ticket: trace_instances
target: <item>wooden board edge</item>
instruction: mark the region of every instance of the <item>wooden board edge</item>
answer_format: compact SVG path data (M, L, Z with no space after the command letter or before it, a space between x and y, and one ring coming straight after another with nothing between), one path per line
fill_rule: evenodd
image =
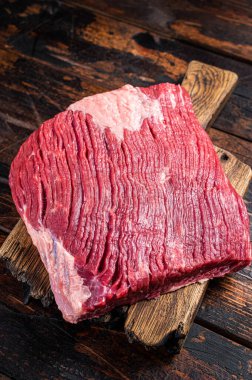
M124 328L125 333L130 343L136 342L142 345L147 349L151 348L156 349L163 347L167 350L165 351L172 355L178 354L181 350L185 342L190 329L187 329L183 321L178 321L177 327L174 330L166 332L159 341L154 342L150 342L143 339L137 334L133 331L134 320L129 322L129 318L130 308L127 313L127 316ZM200 307L207 289L208 287L209 281L205 281L204 283L194 283L190 286L195 286L196 284L201 288L200 293L200 297L198 300L197 306L194 308L193 312L190 317L190 326L191 326ZM183 291L183 287L175 292ZM146 302L150 302L154 300L150 300ZM166 294L162 295L165 296Z

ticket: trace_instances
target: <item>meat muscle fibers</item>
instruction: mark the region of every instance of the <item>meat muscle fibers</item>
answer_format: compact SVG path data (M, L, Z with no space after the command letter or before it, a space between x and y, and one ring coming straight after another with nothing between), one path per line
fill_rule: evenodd
M67 321L74 322L103 314L117 305L130 304L142 299L151 298L195 282L220 276L248 265L251 259L248 215L242 199L232 187L224 173L209 137L200 125L193 111L190 97L182 87L166 83L145 88L127 85L117 90L85 98L71 105L68 109L42 124L21 147L11 166L10 183L14 201L21 216L49 274L51 287L60 310Z

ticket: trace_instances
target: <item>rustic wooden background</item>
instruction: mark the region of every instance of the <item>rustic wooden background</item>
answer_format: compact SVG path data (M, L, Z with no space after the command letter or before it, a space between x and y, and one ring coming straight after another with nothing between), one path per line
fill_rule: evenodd
M18 221L18 216L12 201L8 184L8 175L10 164L20 145L42 121L52 116L83 96L118 87L126 83L144 86L163 81L181 82L189 61L195 59L234 71L239 75L239 83L228 103L209 132L214 144L228 150L242 161L252 166L252 109L251 105L252 71L251 63L252 59L252 6L249 0L218 1L184 0L173 1L67 0L57 1L19 0L1 0L0 6L0 244ZM167 352L147 351L139 345L128 343L123 330L123 322L118 310L106 329L103 324L86 322L73 326L65 323L54 305L49 308L43 308L39 301L32 300L27 304L22 303L27 297L27 289L10 276L2 264L0 270L0 379L199 379L252 379L252 268L247 268L240 272L222 279L212 281L183 350L179 356L171 357ZM252 184L245 198L249 212L252 213Z

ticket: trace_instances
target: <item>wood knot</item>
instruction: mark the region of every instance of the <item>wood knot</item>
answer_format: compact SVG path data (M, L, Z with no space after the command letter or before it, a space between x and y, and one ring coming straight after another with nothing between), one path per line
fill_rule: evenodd
M225 153L224 152L221 156L221 160L223 161L227 161L229 158L227 154Z

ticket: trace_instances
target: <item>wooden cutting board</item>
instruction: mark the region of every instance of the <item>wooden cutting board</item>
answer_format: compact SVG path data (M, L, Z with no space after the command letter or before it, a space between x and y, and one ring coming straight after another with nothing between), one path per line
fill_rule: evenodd
M165 345L173 352L179 351L187 334L207 288L207 282L201 284L197 283L162 296L154 300L140 302L130 307L125 324L125 332L131 340L136 340L147 346L155 347ZM191 95L195 112L204 129L212 124L231 94L237 82L237 74L195 61L191 61L182 84ZM14 228L0 249L0 258L3 258L13 275L30 286L30 295L35 298L40 298L45 305L49 303L52 297L48 275L40 259L39 255L28 234L24 223L20 220ZM224 169L231 182L239 194L244 195L251 178L251 169L246 165L242 163L229 153L221 149L216 148Z

